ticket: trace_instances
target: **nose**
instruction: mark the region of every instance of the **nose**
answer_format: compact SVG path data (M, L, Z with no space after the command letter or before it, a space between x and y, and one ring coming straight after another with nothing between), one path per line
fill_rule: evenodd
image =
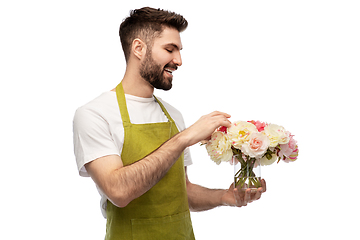
M177 65L177 66L181 66L182 64L182 60L181 56L180 51L176 53L176 55L173 60L173 63Z

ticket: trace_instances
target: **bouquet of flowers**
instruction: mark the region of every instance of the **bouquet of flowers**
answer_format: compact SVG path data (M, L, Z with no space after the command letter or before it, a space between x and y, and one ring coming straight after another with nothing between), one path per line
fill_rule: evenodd
M244 187L253 187L257 188L261 186L260 179L254 172L253 169L259 166L270 165L277 161L278 163L282 160L288 163L297 160L298 154L298 149L297 142L291 133L287 131L281 126L274 124L257 121L239 121L232 123L231 128L221 127L212 134L211 138L206 144L207 151L211 159L217 164L224 162L229 162L236 165L240 163L241 167L235 172L235 187L243 188Z

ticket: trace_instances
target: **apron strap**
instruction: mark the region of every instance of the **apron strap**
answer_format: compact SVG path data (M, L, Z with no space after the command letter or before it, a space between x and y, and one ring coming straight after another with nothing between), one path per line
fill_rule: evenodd
M130 124L130 119L126 103L124 91L123 87L121 82L117 85L116 90L117 99L123 124Z
M168 118L169 122L174 122L174 120L173 120L168 112L162 103L153 95L156 101L160 106L162 110L166 116Z

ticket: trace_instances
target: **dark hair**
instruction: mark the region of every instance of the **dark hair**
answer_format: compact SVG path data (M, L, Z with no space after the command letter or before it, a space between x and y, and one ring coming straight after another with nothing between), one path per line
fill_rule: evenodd
M187 20L181 15L168 11L160 9L156 9L148 7L143 8L130 11L130 16L125 19L120 25L119 34L120 38L126 61L128 60L130 53L132 43L134 39L139 38L145 42L149 48L151 46L155 37L159 37L164 29L164 27L168 27L177 29L180 32L184 31L187 28L188 24Z

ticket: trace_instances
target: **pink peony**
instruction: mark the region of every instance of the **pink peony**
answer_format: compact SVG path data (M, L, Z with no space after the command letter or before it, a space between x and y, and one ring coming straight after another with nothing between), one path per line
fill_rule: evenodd
M250 123L254 124L259 132L262 132L267 125L267 124L263 122L257 121L251 120L253 121L247 121Z
M290 135L290 138L289 143L285 144L280 144L280 147L281 149L278 154L280 158L284 160L286 162L294 161L297 159L298 153L298 149L297 142L293 137L293 135Z
M217 130L224 133L227 133L227 127L223 126L222 126Z
M249 141L243 144L241 150L244 154L250 156L250 157L260 159L266 152L269 146L270 142L266 135L262 133L254 132L252 133L251 133L249 137Z

